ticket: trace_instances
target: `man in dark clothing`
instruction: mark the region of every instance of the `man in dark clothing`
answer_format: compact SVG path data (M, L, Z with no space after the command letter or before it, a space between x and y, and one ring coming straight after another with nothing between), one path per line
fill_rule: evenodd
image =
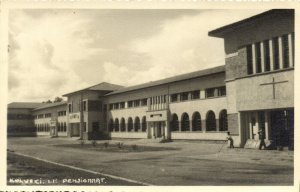
M260 151L262 148L263 145L265 150L266 149L266 145L264 140L265 138L265 134L263 130L261 129L258 131L260 143L259 148Z

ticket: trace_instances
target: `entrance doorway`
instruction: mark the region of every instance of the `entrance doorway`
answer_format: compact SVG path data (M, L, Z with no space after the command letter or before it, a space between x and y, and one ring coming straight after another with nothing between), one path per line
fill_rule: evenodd
M163 137L162 136L162 123L161 122L157 122L156 125L156 129L157 129L156 133L156 137L159 138Z
M150 124L151 136L153 138L161 138L165 137L165 122L161 121L156 121L158 122L153 122Z
M80 136L80 123L71 123L71 137L76 137Z
M293 108L288 110L281 110L271 111L270 114L270 119L271 131L270 140L272 140L272 145L275 147L287 147L292 150L293 150L294 146L294 112Z

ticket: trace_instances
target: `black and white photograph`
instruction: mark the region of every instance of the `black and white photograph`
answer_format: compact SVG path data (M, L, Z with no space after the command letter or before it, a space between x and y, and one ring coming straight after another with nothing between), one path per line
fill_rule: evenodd
M124 186L221 186L286 186L299 188L299 181L295 180L295 97L296 88L294 82L295 52L295 14L297 9L280 7L258 7L249 9L175 8L128 8L124 9L94 8L77 8L14 8L7 11L7 59L7 97L4 101L6 108L6 171L6 185L11 187L24 186Z

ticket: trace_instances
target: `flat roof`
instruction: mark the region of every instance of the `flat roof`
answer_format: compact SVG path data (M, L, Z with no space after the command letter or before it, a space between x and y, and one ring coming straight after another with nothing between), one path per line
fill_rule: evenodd
M123 86L109 83L105 82L101 82L101 83L95 85L79 90L62 95L64 96L68 96L68 95L83 91L89 90L96 91L113 91L117 90L121 88L123 88Z
M43 105L33 109L33 111L39 110L47 108L55 107L58 106L65 105L68 103L66 101L62 101L62 102L47 103L42 103Z
M122 93L136 90L151 87L166 84L195 78L205 76L223 72L225 72L225 65L221 65L223 66L220 66L203 70L201 70L189 73L179 75L163 79L155 81L152 81L145 83L133 86L125 87L107 94L105 95L113 95Z
M290 14L294 14L294 10L292 9L273 9L256 15L243 20L218 28L209 32L208 33L209 36L216 37L224 37L224 35L237 29L238 28L245 26L252 22L252 23L256 21L265 17L269 17L275 15Z
M41 106L45 104L44 103L32 102L13 102L8 104L8 108L13 109L11 108L27 109L33 109Z

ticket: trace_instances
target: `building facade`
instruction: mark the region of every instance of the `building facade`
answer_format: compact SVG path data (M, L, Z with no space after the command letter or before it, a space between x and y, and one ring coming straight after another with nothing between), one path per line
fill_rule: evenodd
M240 134L241 145L246 145L246 147L251 147L259 145L258 138L258 130L262 129L265 133L265 138L267 142L276 145L293 147L294 143L294 10L272 10L253 17L209 32L210 36L223 38L225 43L225 50L226 56L225 60L226 74L225 80L227 89L228 117L229 127L232 128L238 125Z
M293 148L294 142L294 10L271 10L263 13L209 32L209 36L223 38L226 56L225 65L209 69L194 72L130 87L124 87L104 82L88 88L65 94L67 101L60 103L38 107L30 110L34 118L33 122L36 135L42 135L80 137L84 139L95 139L104 138L103 134L112 138L186 139L205 140L225 140L229 130L236 146L255 148L259 146L258 130L264 130L267 146L277 146Z

